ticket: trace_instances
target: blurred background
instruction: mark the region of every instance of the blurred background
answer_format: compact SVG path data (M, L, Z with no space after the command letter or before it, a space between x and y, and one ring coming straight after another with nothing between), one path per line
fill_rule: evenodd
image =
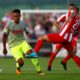
M7 22L9 22L11 19L11 10L15 9L16 8L22 9L20 10L23 11L25 10L25 12L22 12L22 16L21 19L24 20L27 25L28 28L31 35L31 37L30 35L31 39L30 41L27 37L26 40L29 41L33 48L34 48L36 41L39 36L53 32L54 33L58 31L58 30L54 25L53 27L53 22L55 19L56 21L58 17L59 19L59 16L66 13L68 8L68 4L72 3L76 5L80 8L80 0L0 0L0 50L1 48L0 53L1 53L0 55L3 56L2 51L2 41L1 43L2 39L3 29ZM52 49L52 45L50 44L45 43L45 44L41 50L40 53L40 55L45 56L45 55L47 56L51 55L48 53L50 53ZM51 12L49 12L47 11L45 14L44 12L36 13L36 11L34 10L51 10ZM78 40L78 50L79 52L79 47L80 47L79 43L79 39L80 35L75 38ZM65 54L63 49L62 51L60 52L64 54L62 56L66 55ZM34 12L35 13L31 12L28 12L28 10L33 10ZM9 50L9 55L7 56L11 56L11 55ZM60 53L59 57L61 55ZM56 9L56 13L55 11Z
M8 52L7 56L4 56L3 54L2 39L3 29L7 23L11 20L11 15L12 15L11 11L16 8L17 8L21 9L21 13L22 15L21 20L24 20L27 26L25 26L29 29L30 35L31 33L30 40L25 34L26 39L31 45L33 48L33 50L36 43L38 37L42 35L50 33L54 33L58 31L60 31L53 25L53 21L60 17L62 14L66 14L67 13L68 5L69 4L71 3L77 5L80 9L80 0L0 0L0 80L33 80L35 79L36 80L69 80L69 79L74 80L80 80L80 68L77 67L75 63L72 59L70 60L69 61L67 65L68 70L65 71L63 68L64 67L60 64L64 56L66 56L66 52L67 53L65 49L61 49L61 50L57 56L57 57L52 65L52 71L50 72L47 71L47 67L50 54L53 49L54 45L55 44L52 44L44 43L43 47L41 48L39 53L38 53L40 57L37 59L39 59L39 63L41 66L42 71L46 74L44 76L40 76L36 74L36 71L32 64L30 59L25 58L25 64L22 69L22 75L19 75L19 76L15 74L15 70L16 68L15 64L15 60L14 60L10 51L8 47L8 42L7 45ZM76 37L77 43L77 55L80 56L80 34Z

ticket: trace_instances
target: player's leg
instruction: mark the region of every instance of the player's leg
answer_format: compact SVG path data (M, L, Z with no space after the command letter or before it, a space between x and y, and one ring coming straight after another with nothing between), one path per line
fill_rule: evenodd
M26 54L28 58L37 58L39 56L34 52L32 51L32 47L25 41L23 41L21 47L22 45L22 49L23 53L25 53Z
M24 52L26 56L27 55L28 58L37 58L39 56L34 52L32 51L32 47L25 41L23 41L21 45L21 50L22 48L23 54Z
M63 65L64 70L67 70L67 61L72 58L71 54L68 53L66 57L61 61L62 67Z
M80 59L73 51L71 52L72 51L67 52L71 55L73 60L74 60L78 67L80 67Z
M25 41L22 43L22 47L21 48L23 53L25 53L25 55L30 54L30 53L33 54L35 52L32 51L32 47L26 42ZM44 74L41 70L39 62L37 58L38 57L34 58L31 58L31 60L36 69L37 73L41 75L45 75ZM24 46L25 46L25 47L24 48ZM29 56L28 55L28 57L29 57Z
M16 72L17 74L21 74L22 72L21 73L21 68L24 64L24 60L21 58L19 58L16 62Z
M64 58L61 62L61 63L63 66L66 71L67 69L66 65L68 64L66 64L68 60L72 58L71 54L68 53L66 57L64 57ZM73 48L67 47L64 48L68 50L68 51L73 51L73 53L76 53L77 51L77 45L75 40L73 38L72 43ZM71 49L72 50L70 50L70 49Z
M58 35L60 34L49 34L47 35L46 35L39 37L36 45L34 49L35 52L38 53L43 44L43 42L56 43L63 42L65 40L63 38Z
M36 45L34 49L35 52L38 53L43 44L44 41L49 42L50 42L50 41L47 36L48 35L44 35L44 36L39 37Z
M74 53L72 53L72 59L74 60L78 67L80 67L80 58Z
M65 45L67 46L66 50L67 48L68 54L70 54L72 58L80 68L80 59L76 54L76 49L75 51L72 43L67 44L69 45Z
M52 62L53 62L56 56L62 47L62 45L61 44L58 44L54 45L52 53L51 52L50 58L48 64L48 71L51 71Z
M44 75L44 74L41 69L39 62L37 58L32 58L31 60L33 65L35 66L36 70L39 75Z
M64 58L61 62L61 63L66 71L67 69L67 61L69 61L72 57L72 55L68 53L66 57L64 57ZM72 53L76 53L76 47L74 45L74 52Z
M24 64L24 59L23 55L20 50L20 46L16 46L16 47L10 49L14 58L16 61L16 72L17 74L21 74L21 68Z

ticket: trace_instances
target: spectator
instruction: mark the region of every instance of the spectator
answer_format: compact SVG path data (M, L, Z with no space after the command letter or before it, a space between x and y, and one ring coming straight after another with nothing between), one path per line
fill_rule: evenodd
M8 13L5 13L4 17L2 19L3 25L4 25L12 19L12 13L10 12L6 12Z
M36 21L36 24L34 28L34 31L37 38L40 36L45 34L46 32L39 21Z

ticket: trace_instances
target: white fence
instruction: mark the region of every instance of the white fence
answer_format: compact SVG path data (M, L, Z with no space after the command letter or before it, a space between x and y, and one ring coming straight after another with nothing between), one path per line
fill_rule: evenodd
M59 54L57 55L57 57L63 57L66 56L66 53L67 53L65 49L63 49L59 52ZM2 50L4 49L2 48L2 43L0 43L0 57L5 57L3 54ZM80 43L77 44L77 55L80 56ZM12 55L8 47L8 44L7 44L8 53L6 57L12 57ZM47 49L46 49L47 50ZM44 50L43 50L44 51ZM44 52L43 53L44 53Z

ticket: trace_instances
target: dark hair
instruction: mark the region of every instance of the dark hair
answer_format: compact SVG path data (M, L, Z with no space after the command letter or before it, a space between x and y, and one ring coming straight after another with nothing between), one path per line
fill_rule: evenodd
M70 6L75 6L77 5L70 3L72 4L67 5Z
M20 9L15 9L11 12L14 13L21 13Z

